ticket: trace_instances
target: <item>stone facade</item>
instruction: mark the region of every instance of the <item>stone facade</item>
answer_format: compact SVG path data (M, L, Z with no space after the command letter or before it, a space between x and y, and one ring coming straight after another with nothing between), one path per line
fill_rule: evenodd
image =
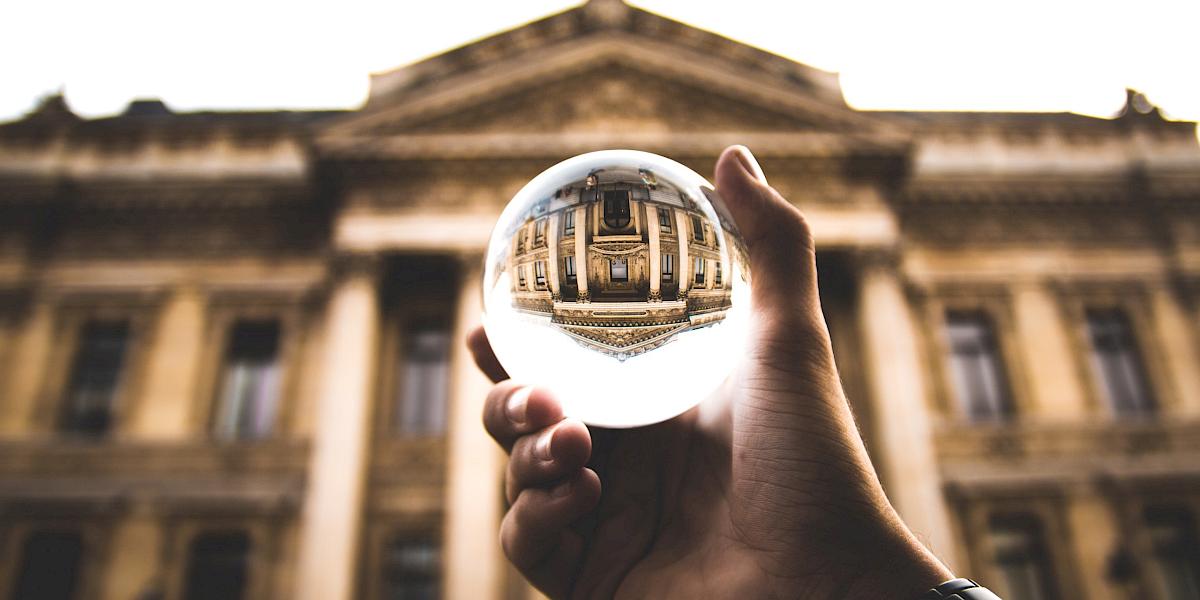
M446 598L520 598L530 593L505 563L497 543L503 460L478 423L487 384L459 342L478 321L483 248L501 208L529 178L581 151L625 147L657 152L709 174L721 148L737 142L752 147L775 186L806 212L816 236L824 307L849 396L890 497L915 530L955 568L1011 596L1044 585L1042 597L1075 599L1172 598L1200 568L1175 559L1194 551L1200 496L1200 156L1193 123L1169 122L1137 94L1112 120L1059 114L860 112L846 107L834 76L610 0L593 2L374 78L367 105L349 112L175 113L156 101L135 102L122 116L80 120L56 97L0 132L0 595L29 589L48 560L72 573L61 598L184 598L223 576L249 598L374 598L437 587Z

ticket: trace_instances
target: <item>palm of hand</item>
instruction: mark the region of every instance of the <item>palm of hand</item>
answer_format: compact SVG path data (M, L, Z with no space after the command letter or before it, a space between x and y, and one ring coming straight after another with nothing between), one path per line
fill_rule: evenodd
M576 528L586 546L577 573L570 574L572 598L700 596L700 590L688 589L706 581L696 574L712 573L728 555L732 525L728 517L730 447L718 434L699 425L696 408L680 417L653 426L630 430L593 430L593 452L589 467L596 471L604 483L604 492L596 509L579 521Z

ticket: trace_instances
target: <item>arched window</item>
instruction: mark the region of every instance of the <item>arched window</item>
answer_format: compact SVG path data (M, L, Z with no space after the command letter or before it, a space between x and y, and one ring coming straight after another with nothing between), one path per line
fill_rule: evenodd
M614 229L622 229L628 226L630 219L630 192L627 190L609 190L603 192L604 210L604 221L607 226Z

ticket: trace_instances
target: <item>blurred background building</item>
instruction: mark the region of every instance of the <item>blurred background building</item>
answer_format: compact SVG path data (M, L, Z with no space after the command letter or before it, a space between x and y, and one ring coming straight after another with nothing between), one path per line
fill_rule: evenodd
M1011 600L1200 599L1197 519L1200 514L1200 157L1194 124L1166 121L1147 99L1131 91L1124 111L1109 120L1066 114L860 112L844 103L835 76L610 0L591 3L376 77L366 106L349 112L176 113L157 100L134 101L119 117L81 120L56 96L0 130L0 592L18 599L397 598L525 598L531 593L505 563L495 538L502 507L502 458L478 424L486 383L459 342L478 321L482 250L502 206L528 179L563 158L594 149L629 147L665 154L707 174L727 143L753 148L775 186L806 211L818 239L823 299L846 387L887 490L903 515L941 557Z

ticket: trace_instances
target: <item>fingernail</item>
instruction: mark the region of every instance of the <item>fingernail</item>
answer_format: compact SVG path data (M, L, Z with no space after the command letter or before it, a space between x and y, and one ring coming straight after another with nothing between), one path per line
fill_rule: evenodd
M753 177L763 184L767 183L765 175L760 165L748 148L739 145L735 147L735 152L743 169Z
M506 415L510 421L516 424L522 424L526 422L527 403L532 390L530 387L522 387L513 392L508 399L505 409Z
M569 480L554 487L550 492L552 497L564 497L570 494L573 484L573 480Z
M551 429L541 435L535 443L534 450L535 457L541 460L546 461L552 460L551 443L556 429Z

